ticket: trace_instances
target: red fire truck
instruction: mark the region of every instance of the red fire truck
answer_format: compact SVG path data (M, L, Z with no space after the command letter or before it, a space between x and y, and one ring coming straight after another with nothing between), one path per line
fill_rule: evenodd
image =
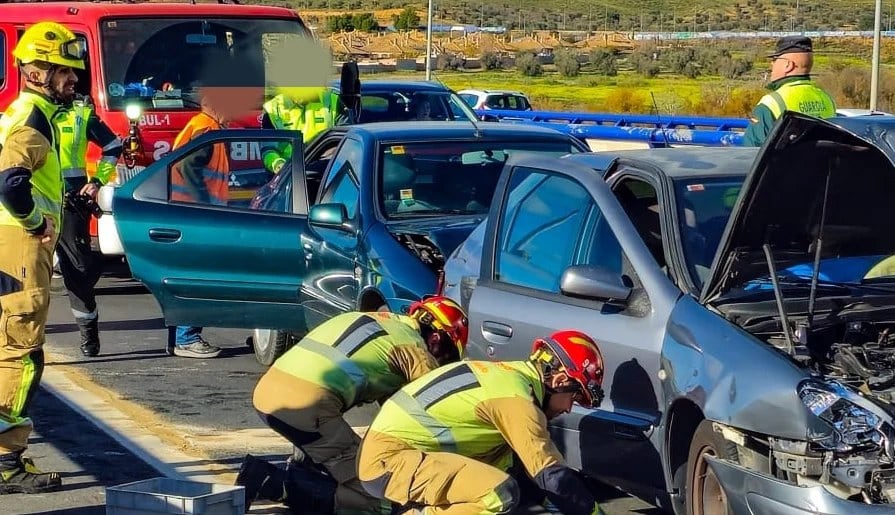
M11 53L22 33L28 25L41 21L60 21L87 42L87 70L79 71L78 93L92 97L99 116L122 138L132 134L129 153L119 166L116 181L123 182L169 151L178 132L199 109L195 86L197 75L203 68L203 59L214 49L225 50L264 62L266 53L294 38L312 37L296 12L286 8L232 4L193 2L88 2L54 1L0 4L0 113L13 101L21 87L20 76ZM258 150L234 143L231 148L231 170L250 169L257 169ZM258 110L237 125L260 128L260 105ZM92 234L115 230L113 221L93 223ZM100 151L92 145L88 152L88 163L95 163ZM121 250L112 245L103 253L116 253ZM242 184L248 190L261 185ZM267 179L259 176L258 183Z

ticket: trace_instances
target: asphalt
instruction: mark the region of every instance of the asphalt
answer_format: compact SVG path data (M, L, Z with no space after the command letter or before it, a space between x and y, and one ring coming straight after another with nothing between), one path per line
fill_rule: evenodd
M53 295L47 330L48 371L44 379L44 390L35 400L32 412L37 430L28 453L42 469L63 471L66 488L60 492L38 496L0 496L0 513L104 513L104 487L160 476L231 485L243 456L248 452L273 461L282 460L290 450L289 444L266 427L257 416L251 404L252 389L266 367L258 364L246 342L250 331L207 328L202 336L225 351L216 359L193 359L167 356L164 350L167 334L158 305L150 294L121 271L105 275L98 286L102 351L97 358L84 358L78 348L78 335L64 294ZM594 489L607 515L660 512L613 488L597 485ZM374 405L346 413L349 422L362 431L374 414ZM268 505L253 506L252 513L282 513L281 509Z

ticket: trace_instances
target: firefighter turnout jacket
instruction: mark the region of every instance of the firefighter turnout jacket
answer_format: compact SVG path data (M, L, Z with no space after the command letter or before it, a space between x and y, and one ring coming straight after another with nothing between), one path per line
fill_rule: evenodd
M409 317L390 313L371 313L349 312L334 317L315 328L273 364L272 368L322 387L335 393L344 403L344 409L366 403L385 400L406 383L438 367L435 359L429 352L420 334L417 322Z
M26 88L0 118L0 209L0 225L19 225L29 232L40 233L45 229L44 216L54 221L57 228L61 226L63 186L57 149L58 142L53 125L60 108L59 104L40 93Z
M399 503L420 503L434 506L443 503L477 502L479 512L500 513L514 502L508 500L514 495L497 477L490 495L474 494L472 499L465 496L483 485L453 485L464 492L430 493L430 499L400 498L409 492L424 491L437 483L458 479L461 472L452 478L419 478L420 474L443 474L435 464L429 468L421 464L393 463L388 455L398 455L402 447L421 451L423 461L429 456L459 455L507 472L512 466L515 452L527 473L556 506L566 515L585 515L599 512L598 506L574 471L568 468L548 432L546 415L541 407L545 401L545 386L540 372L531 361L499 362L467 361L447 365L405 386L386 402L372 423L362 445L358 463L360 479L367 489ZM408 458L414 462L418 453L409 453ZM452 466L449 457L443 464L446 469ZM460 470L471 467L467 463Z

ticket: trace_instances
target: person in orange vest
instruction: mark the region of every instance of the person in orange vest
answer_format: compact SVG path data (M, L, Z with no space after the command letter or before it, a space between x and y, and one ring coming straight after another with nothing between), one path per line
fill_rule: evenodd
M175 139L172 150L176 150L195 138L210 131L225 129L233 121L248 114L252 109L259 109L263 98L263 70L259 74L258 66L242 58L214 51L205 58L205 65L197 82L201 111L190 120ZM172 166L170 201L227 206L229 199L229 187L230 167L227 143L217 143L197 148ZM173 348L168 347L168 353L178 356L196 358L212 358L218 356L222 350L201 338L202 327L178 326L175 331Z

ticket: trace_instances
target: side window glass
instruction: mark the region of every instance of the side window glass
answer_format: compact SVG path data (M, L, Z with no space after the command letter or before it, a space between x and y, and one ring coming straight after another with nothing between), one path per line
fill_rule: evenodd
M345 205L349 219L354 219L357 209L359 194L359 187L352 173L347 168L338 174L338 177L331 183L329 188L324 192L320 203L335 203Z
M356 213L359 195L359 189L356 180L363 152L363 147L360 141L347 138L333 159L328 176L320 197L320 203L341 203L345 205L349 218L353 219Z
M90 96L92 84L91 74L92 64L90 58L91 47L90 49L86 35L82 34L76 34L77 39L83 42L84 48L88 49L84 59L85 65L85 69L73 69L78 79L78 81L75 86L75 90L78 95L86 96Z
M273 205L283 207L280 202L261 202L255 197L283 194L279 190L273 191L274 184L269 184L275 175L266 169L261 156L268 152L279 152L291 156L291 140L265 140L243 141L210 141L195 148L170 165L168 171L169 201L215 206L222 206L281 211ZM287 164L280 172L290 174L291 170Z
M496 268L496 279L508 283L559 294L560 277L564 269L575 262L581 234L588 215L593 210L593 201L587 191L577 182L564 176L554 175L531 169L520 168L512 174L509 196L517 198L517 202L507 204L508 208L502 213L499 232L500 236Z

